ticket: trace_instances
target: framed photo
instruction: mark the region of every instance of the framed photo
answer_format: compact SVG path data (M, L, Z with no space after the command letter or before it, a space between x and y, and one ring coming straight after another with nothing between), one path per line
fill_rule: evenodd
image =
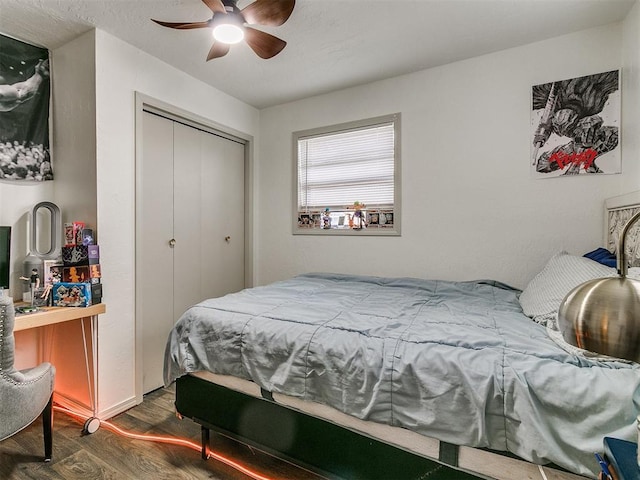
M55 260L44 260L43 264L44 284L45 286L49 286L62 281L63 271L63 263L59 261Z
M311 228L313 225L312 219L310 214L302 213L304 214L299 214L298 221L298 225L301 227Z
M393 227L394 223L394 212L392 211L381 211L379 215L379 224L382 226L389 227Z
M546 178L570 175L615 174L621 173L620 125L621 111L620 86L620 70L607 72L550 82L532 87L531 136L531 175L535 178Z

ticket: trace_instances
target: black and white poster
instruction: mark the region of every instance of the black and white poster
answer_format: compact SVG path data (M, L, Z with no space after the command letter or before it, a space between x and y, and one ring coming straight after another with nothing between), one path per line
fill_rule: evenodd
M620 72L617 70L552 82L532 87L532 109L531 116L532 138L531 149L532 153L531 164L532 175L536 178L542 178L584 174L616 174L621 172L620 133L621 104L620 91Z
M50 152L49 131L50 71L48 50L28 44L0 34L0 180L9 181L40 181L53 180L53 172Z

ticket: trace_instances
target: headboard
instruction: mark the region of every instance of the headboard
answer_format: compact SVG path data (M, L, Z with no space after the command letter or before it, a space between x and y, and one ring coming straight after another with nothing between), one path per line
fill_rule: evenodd
M616 253L619 241L619 237L624 226L631 217L640 210L640 191L636 191L631 193L610 198L605 201L604 224L604 244L609 251ZM629 230L627 235L625 247L625 252L629 267L640 267L640 221Z

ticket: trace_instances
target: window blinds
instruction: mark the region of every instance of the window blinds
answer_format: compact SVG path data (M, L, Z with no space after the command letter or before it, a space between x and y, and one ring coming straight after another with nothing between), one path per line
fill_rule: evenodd
M298 138L298 206L300 211L312 209L339 208L352 205L356 200L368 206L385 207L394 207L394 167L395 163L394 132L393 122L356 129L307 137Z

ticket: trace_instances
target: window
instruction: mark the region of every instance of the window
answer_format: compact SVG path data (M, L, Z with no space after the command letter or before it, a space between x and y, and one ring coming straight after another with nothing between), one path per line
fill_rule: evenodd
M399 136L400 114L293 133L293 138L296 163L296 185L294 225L294 234L332 234L399 235L399 192L400 165L399 152Z

